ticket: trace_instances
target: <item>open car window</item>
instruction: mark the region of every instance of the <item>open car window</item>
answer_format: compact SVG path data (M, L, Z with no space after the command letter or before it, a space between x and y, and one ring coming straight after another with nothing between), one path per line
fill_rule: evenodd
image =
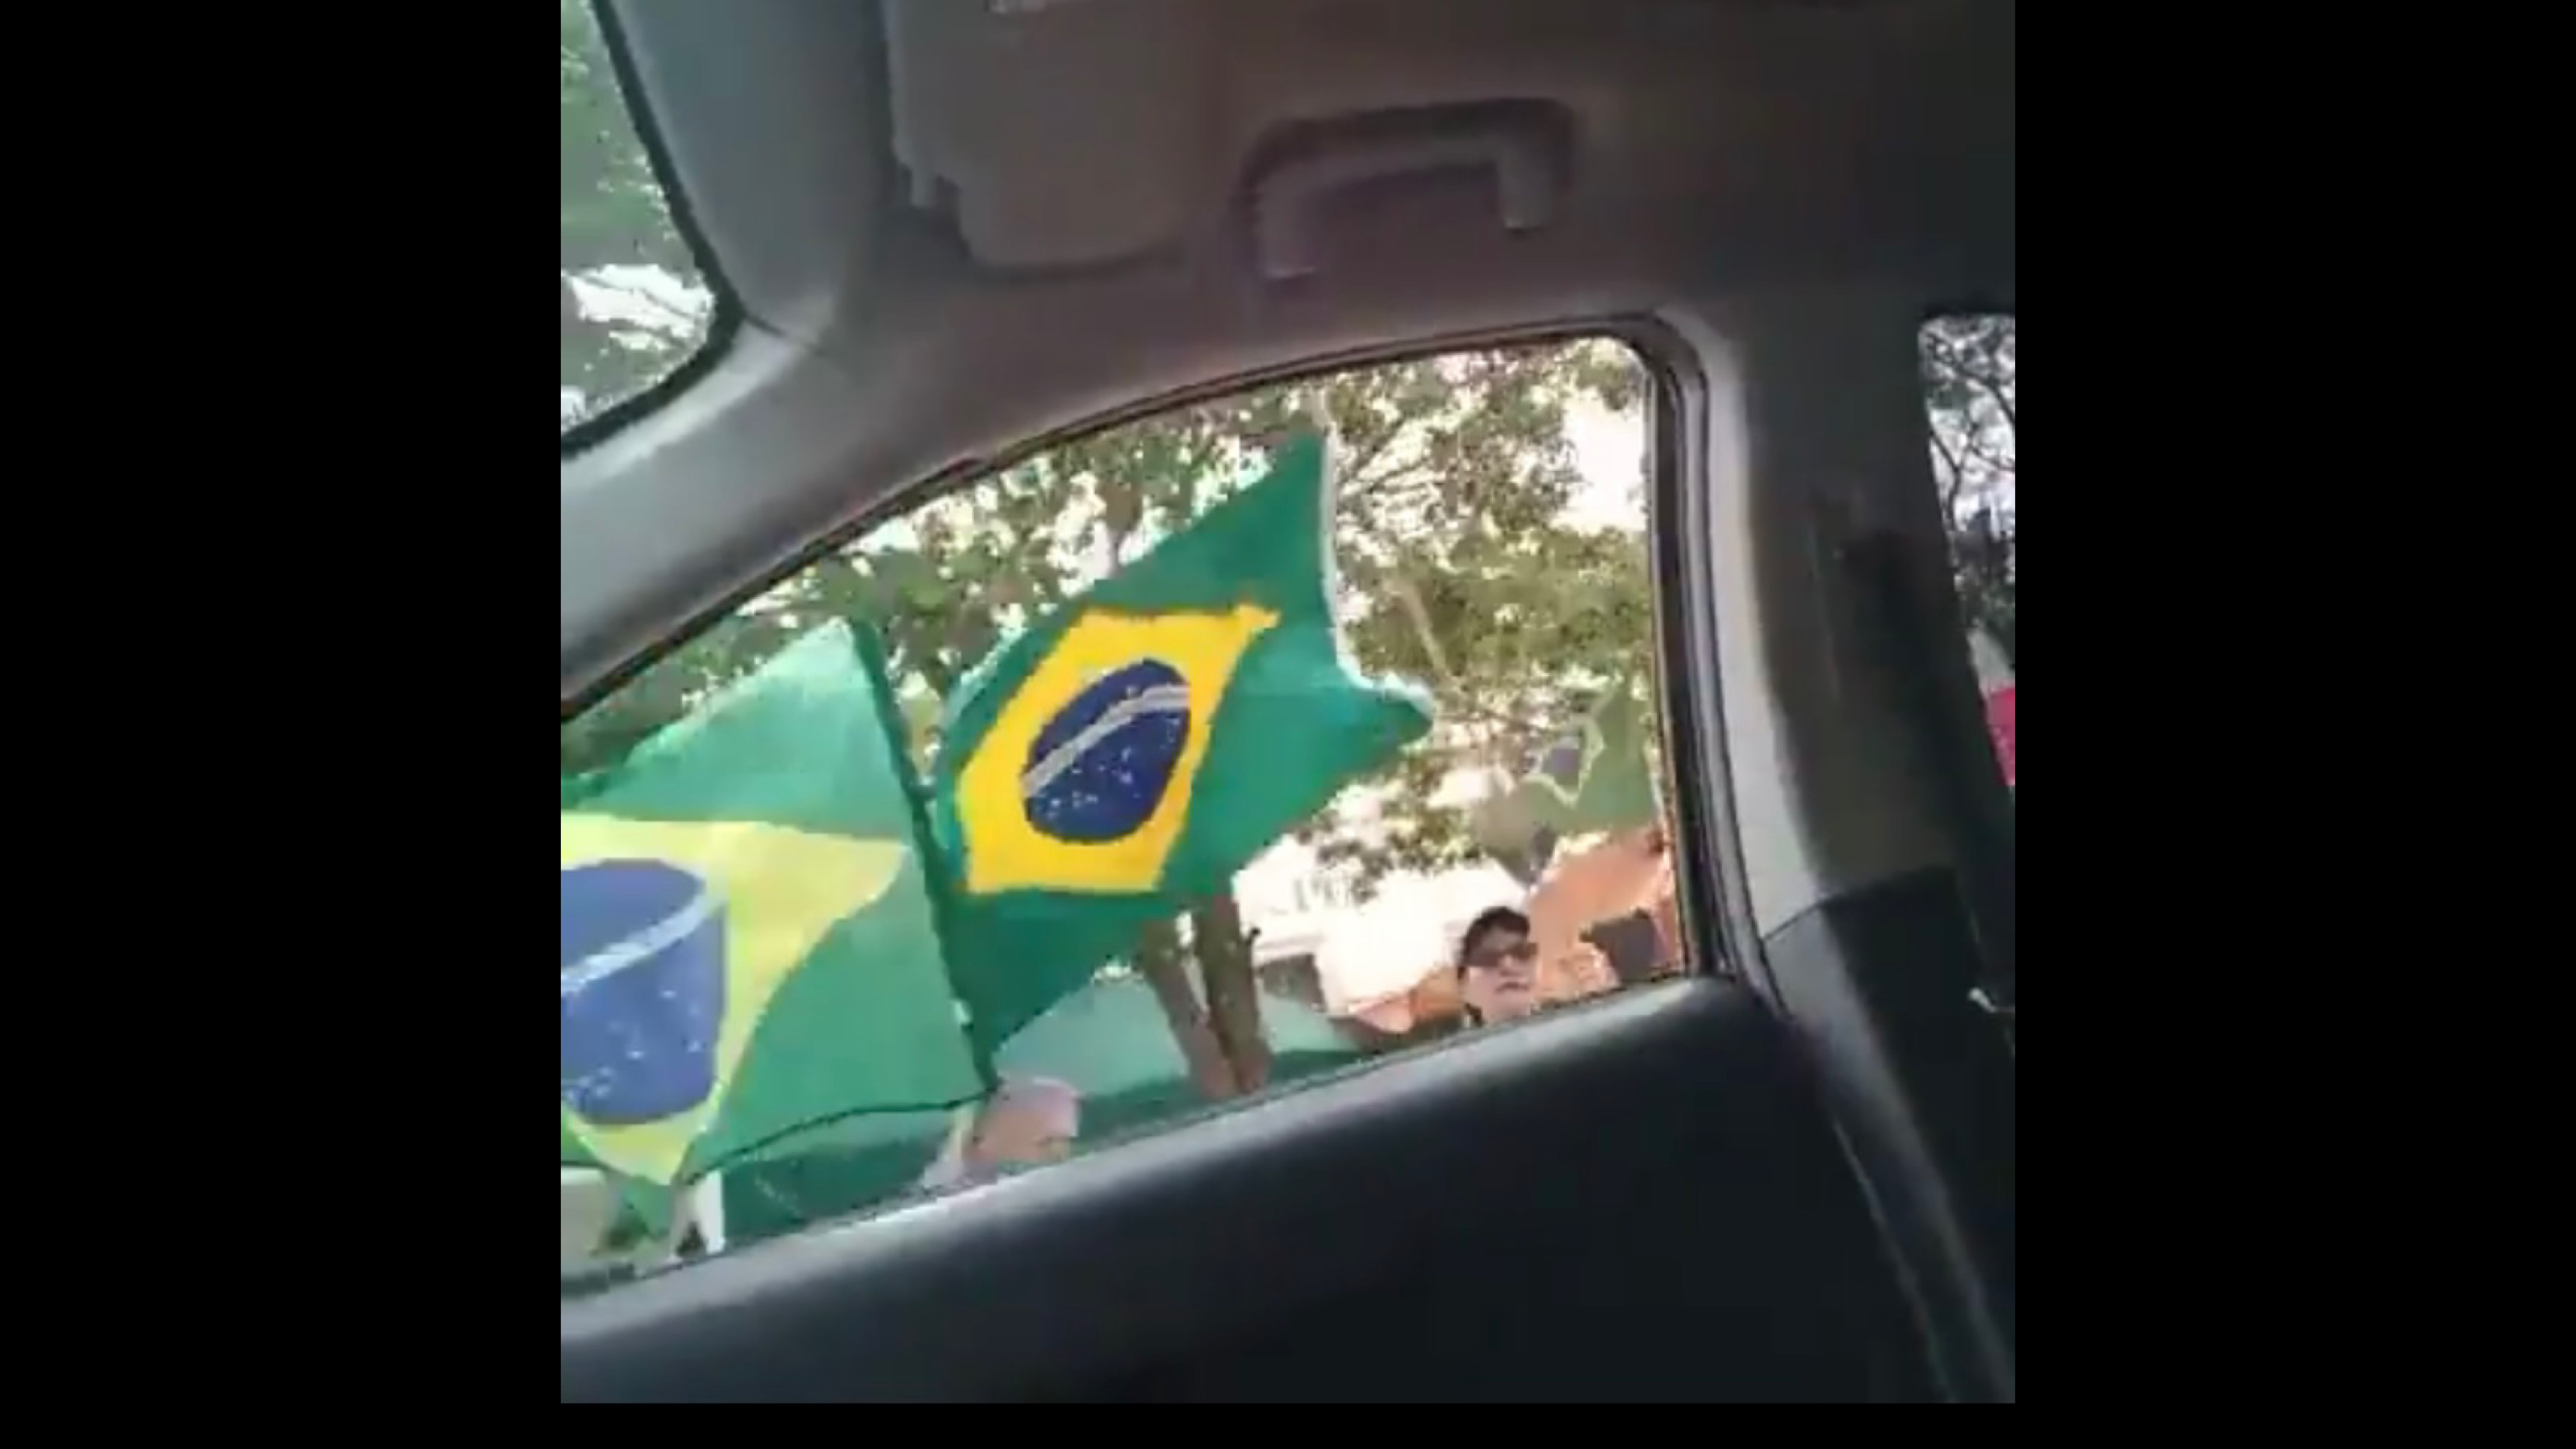
M560 0L559 70L561 97L560 429L567 432L673 377L707 342L717 304L707 274L675 220L674 205L657 174L619 78L600 21L589 0Z
M876 526L722 617L565 724L564 1274L572 1290L1101 1149L1229 1104L1716 963L1686 961L1667 833L1647 508L1652 375L1622 342L1588 338L1388 362L1217 397L1054 446Z
M1936 485L1939 489L1954 579L1969 632L1971 656L2005 782L2017 784L2014 723L2017 598L2017 318L2009 314L1940 316L1925 324L1919 337Z
M2009 799L2017 799L2017 317L2004 313L1940 315L1924 323L1919 334L1920 365L1928 413L1932 468L1948 545L1950 569L1967 635L1967 649L1987 739ZM2001 1019L2007 1042L2013 1040L2018 994L2010 973L1990 971L1974 992L1978 1003Z

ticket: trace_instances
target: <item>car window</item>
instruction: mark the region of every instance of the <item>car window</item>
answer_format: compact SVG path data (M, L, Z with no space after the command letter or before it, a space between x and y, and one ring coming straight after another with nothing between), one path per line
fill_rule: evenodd
M679 368L707 339L715 305L704 271L674 221L671 200L656 175L606 49L598 17L587 0L559 0L561 113L560 426L565 430L649 389Z
M1652 374L1624 343L1593 338L1385 363L1225 396L1054 445L835 548L640 672L563 727L565 1283L595 1286L640 1269L1051 1163L1238 1101L1685 970L1663 809L1647 504Z
M1969 630L1968 642L2001 772L2008 786L2016 785L2015 724L2017 553L2016 420L2016 320L2011 314L1941 317L1926 324L1920 334L1922 372L1929 414L1934 477L1940 491L1954 577Z

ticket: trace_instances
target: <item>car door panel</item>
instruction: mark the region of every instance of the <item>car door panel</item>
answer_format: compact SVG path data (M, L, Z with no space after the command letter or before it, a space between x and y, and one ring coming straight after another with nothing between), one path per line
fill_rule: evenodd
M1924 1265L1911 1279L1933 1330L1927 1337L1949 1396L2009 1401L2014 1397L2016 1132L2013 1067L1994 1024L1970 994L1985 958L1970 931L1961 889L1949 871L1929 869L1836 898L1791 920L1765 938L1764 957L1802 1036L1818 1042L1823 1090L1838 1114L1865 1179L1877 1184L1884 1223L1904 1261ZM1901 963L1903 970L1861 970L1857 963Z
M1916 1400L1931 1394L1908 1308L1834 1133L1788 1037L1753 994L1719 981L1676 983L1354 1071L1026 1177L740 1251L562 1309L562 1396L567 1402Z

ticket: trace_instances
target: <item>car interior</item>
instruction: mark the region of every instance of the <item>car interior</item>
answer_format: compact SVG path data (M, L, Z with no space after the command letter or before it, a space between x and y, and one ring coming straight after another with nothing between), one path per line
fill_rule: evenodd
M749 596L857 532L1045 447L1199 399L1379 359L1584 335L1616 338L1645 361L1655 641L1681 916L1695 961L1729 963L1274 1091L1042 1171L753 1244L562 1303L563 1402L2012 1402L2016 1399L2013 802L1990 752L1932 476L1917 334L1927 317L2014 311L2015 4L2004 0L598 0L607 51L716 309L706 344L667 380L566 430L561 461L560 704L566 721Z

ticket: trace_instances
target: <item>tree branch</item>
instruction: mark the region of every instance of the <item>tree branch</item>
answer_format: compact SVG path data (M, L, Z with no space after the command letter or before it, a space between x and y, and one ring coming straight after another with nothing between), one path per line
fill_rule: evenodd
M1939 418L1930 419L1929 433L1934 447L1948 468L1949 476L1943 489L1942 512L1945 529L1954 525L1957 505L1966 477L1966 472L1958 456L1944 440Z
M1436 471L1427 460L1410 463L1373 479L1356 473L1345 475L1342 496L1346 498L1378 496L1392 490L1398 482L1433 475Z
M1426 607L1409 573L1400 562L1387 569L1388 582L1407 618L1426 657L1436 673L1444 689L1463 693L1459 680L1437 638Z
M1370 481L1367 477L1368 472L1388 451L1405 430L1404 424L1400 422L1341 472L1346 487L1366 486Z
M1983 374L1971 372L1964 375L1969 382L1987 394L2003 417L2005 425L2017 433L2017 423L2013 404L1998 381Z
M1222 1100L1236 1094L1236 1081L1222 1044L1187 980L1188 963L1181 952L1174 923L1167 919L1145 926L1133 955L1135 965L1155 997L1190 1070L1193 1081L1208 1100Z

